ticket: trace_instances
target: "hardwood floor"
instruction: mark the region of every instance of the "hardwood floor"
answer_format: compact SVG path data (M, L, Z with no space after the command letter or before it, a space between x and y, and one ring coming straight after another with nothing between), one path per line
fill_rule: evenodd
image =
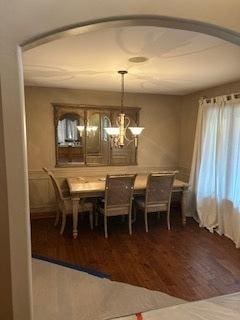
M33 253L94 269L109 274L110 279L161 291L186 300L196 300L240 291L240 252L229 239L222 237L199 228L197 224L190 218L187 222L187 226L183 229L177 209L174 211L172 221L172 231L167 231L164 214L159 220L154 214L149 218L149 234L145 233L143 218L141 214L133 226L133 235L129 237L127 221L123 223L120 218L112 218L109 222L109 240L104 238L102 221L92 232L89 227L87 217L79 221L79 236L77 240L72 239L71 219L69 216L64 235L59 234L60 227L53 227L53 219L40 219L32 221L32 249Z

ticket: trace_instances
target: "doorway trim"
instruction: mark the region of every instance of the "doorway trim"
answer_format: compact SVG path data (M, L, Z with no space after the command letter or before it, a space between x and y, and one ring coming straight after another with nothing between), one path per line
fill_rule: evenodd
M131 15L127 16L117 16L92 20L63 27L37 36L26 41L21 44L22 50L25 51L46 43L69 36L73 36L93 31L116 27L139 26L145 26L160 27L190 31L201 33L216 37L240 46L240 33L212 24L199 21L174 17L151 15Z

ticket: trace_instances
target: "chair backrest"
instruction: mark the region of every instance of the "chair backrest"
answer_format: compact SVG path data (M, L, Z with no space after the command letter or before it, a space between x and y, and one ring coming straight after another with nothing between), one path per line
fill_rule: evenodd
M41 168L47 173L50 178L51 181L53 186L56 199L58 203L62 201L63 199L62 191L60 187L58 182L54 176L54 174L45 167Z
M176 171L171 171L173 172L166 172L152 173L148 175L147 185L146 189L146 193L145 197L146 205L151 204L169 204L171 200L171 197L173 185L175 177Z
M106 179L105 192L105 208L112 207L122 206L123 207L131 206L134 188L134 184L136 176L135 174L127 174L125 175L107 175Z

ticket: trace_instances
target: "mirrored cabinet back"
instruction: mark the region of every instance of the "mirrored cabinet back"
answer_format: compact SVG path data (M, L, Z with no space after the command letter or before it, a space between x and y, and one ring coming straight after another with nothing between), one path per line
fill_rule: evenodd
M80 105L64 104L52 104L54 109L55 140L56 156L56 167L63 167L86 166L129 165L137 165L137 145L131 142L134 138L129 130L126 130L126 142L123 147L117 148L112 145L109 137L104 129L110 126L116 126L116 121L120 112L120 107L108 106ZM123 110L127 118L129 119L127 125L131 127L139 126L139 116L140 108L130 107L125 107Z

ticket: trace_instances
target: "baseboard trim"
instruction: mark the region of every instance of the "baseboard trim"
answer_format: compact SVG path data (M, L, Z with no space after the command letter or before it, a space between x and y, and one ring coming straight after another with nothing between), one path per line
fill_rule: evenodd
M51 211L47 212L37 211L39 212L31 212L30 215L31 220L38 219L54 218L55 218L56 214L56 212L55 211Z

